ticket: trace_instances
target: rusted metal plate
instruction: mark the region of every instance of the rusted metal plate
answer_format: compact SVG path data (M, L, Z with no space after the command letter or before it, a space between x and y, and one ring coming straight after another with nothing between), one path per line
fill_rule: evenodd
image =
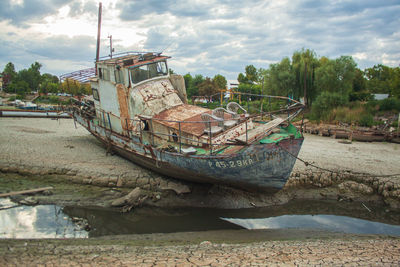
M128 89L122 84L117 84L116 87L120 112L120 116L121 124L123 130L129 130L130 126L130 117L128 105Z
M174 107L183 104L183 103L176 93L176 92L168 78L160 78L160 79L149 81L143 84L134 87L130 92L131 98L130 109L131 107L131 117L134 117L138 115L150 116L151 117L163 111Z
M211 114L211 110L197 106L183 104L161 112L154 116L154 121L158 123L174 129L179 130L179 125L176 121L182 121L181 126L181 131L199 137L204 133L205 125L202 121L201 114L206 113ZM217 125L215 123L211 125Z

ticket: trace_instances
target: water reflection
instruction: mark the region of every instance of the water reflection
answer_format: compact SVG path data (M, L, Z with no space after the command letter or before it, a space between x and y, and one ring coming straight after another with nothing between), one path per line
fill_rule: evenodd
M7 199L0 199L0 238L84 238L88 237L88 233L75 225L69 217L62 212L62 208L54 205L26 206L16 206L16 204Z
M400 236L400 225L392 225L343 216L329 215L284 215L270 218L245 219L241 218L222 218L222 219L243 227L247 229L276 229L299 228L306 228L326 230L338 232L358 234L379 234Z
M360 203L351 203L315 201L294 201L284 205L271 207L234 210L206 209L195 208L177 209L146 207L127 213L121 213L113 209L82 207L60 207L52 205L26 206L19 206L6 199L0 199L0 238L71 238L94 237L109 235L159 233L237 229L272 229L303 228L319 229L339 232L359 234L380 234L400 236L400 212L369 205L369 210L365 209ZM86 226L91 229L88 233L81 228ZM82 218L77 222L82 227L76 225L77 218Z

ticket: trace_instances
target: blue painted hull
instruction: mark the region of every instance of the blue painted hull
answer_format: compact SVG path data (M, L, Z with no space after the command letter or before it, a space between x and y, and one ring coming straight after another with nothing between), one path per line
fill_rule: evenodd
M78 122L82 125L97 138L118 154L137 164L164 175L193 182L219 184L223 184L250 190L255 190L275 192L282 188L289 177L294 165L302 144L304 138L289 139L285 139L276 144L256 144L250 145L244 150L236 154L222 155L183 155L179 153L170 152L159 150L148 145L142 144L134 138L126 138L96 125L91 121L75 116Z

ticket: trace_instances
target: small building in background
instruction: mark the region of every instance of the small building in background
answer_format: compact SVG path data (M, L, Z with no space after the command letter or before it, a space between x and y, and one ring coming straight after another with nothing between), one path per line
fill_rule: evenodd
M228 83L227 86L229 90L232 89L237 89L239 85L239 82L236 80L228 80L227 83Z
M388 98L389 96L389 94L372 94L375 100L383 100Z

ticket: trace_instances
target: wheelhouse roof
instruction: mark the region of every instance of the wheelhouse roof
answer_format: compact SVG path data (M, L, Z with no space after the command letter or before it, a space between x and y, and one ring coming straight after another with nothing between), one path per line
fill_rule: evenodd
M148 53L144 54L130 54L126 55L118 56L111 58L104 59L97 61L97 64L115 65L119 65L120 67L129 68L133 68L154 62L158 62L170 58L169 56L162 56L161 54L157 53Z

